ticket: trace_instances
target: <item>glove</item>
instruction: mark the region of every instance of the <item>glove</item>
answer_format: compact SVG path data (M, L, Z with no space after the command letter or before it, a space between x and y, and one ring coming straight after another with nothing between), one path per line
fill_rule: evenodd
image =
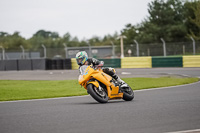
M104 65L104 61L100 61L99 65L98 66L100 67Z

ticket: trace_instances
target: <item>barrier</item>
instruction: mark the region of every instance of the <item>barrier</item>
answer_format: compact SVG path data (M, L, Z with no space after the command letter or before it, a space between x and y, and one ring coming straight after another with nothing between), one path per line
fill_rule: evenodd
M100 61L104 61L104 67L110 67L117 68L121 68L121 59L97 59ZM78 69L79 67L77 64L76 60L77 59L73 58L71 60L71 69Z
M63 61L65 60L61 59L56 59L57 69L63 69Z
M182 57L152 57L152 67L182 67L183 65L182 61Z
M6 71L13 70L18 70L18 60L5 60L5 69Z
M183 67L200 67L200 56L183 56Z
M32 61L30 60L25 59L27 60L18 60L18 70L32 70Z
M162 67L200 67L200 56L184 56L182 57L127 57L120 59L99 59L100 61L104 61L104 65L105 67L122 68L143 68ZM19 60L0 60L0 71L19 70L40 70L69 69L78 69L79 67L77 64L75 57L70 59L35 59L27 60L29 59Z
M71 58L71 65L72 69L78 69L79 67L77 64L76 59L75 58Z
M51 60L51 69L54 69L52 70L56 69L56 60Z
M72 59L64 59L63 62L63 69L72 69L71 60Z
M126 58L122 58L121 61L121 68L152 68L152 58L150 57L124 57Z
M8 60L0 61L0 71L17 70L45 70L66 69L72 69L71 64L71 59L40 59L22 59L20 60Z
M45 59L32 59L32 69L35 70L46 70L47 68L47 60Z
M0 61L0 71L5 71L5 61L1 60Z
M52 60L50 59L45 59L46 61L46 70L52 70L53 69L52 66Z
M121 68L121 59L97 59L100 61L104 61L104 67L108 67L117 68Z
M53 59L52 62L52 68L53 70L58 69L63 69L63 59Z

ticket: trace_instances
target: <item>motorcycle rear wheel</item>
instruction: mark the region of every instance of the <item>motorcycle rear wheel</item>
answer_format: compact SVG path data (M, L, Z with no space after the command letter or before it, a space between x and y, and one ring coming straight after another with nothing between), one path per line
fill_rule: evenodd
M123 92L123 100L128 101L129 101L133 100L134 96L134 93L131 87L126 88Z
M106 92L104 90L100 91L99 91L97 87L92 84L88 84L90 85L87 85L87 91L94 99L100 103L107 103L108 101L108 96Z

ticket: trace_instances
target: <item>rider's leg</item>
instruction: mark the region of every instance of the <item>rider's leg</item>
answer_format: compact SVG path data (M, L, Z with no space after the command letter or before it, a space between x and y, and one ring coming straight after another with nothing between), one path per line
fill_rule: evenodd
M103 72L104 72L112 77L121 84L122 84L126 83L121 79L120 78L116 73L115 69L114 68L106 67L104 69L103 67Z

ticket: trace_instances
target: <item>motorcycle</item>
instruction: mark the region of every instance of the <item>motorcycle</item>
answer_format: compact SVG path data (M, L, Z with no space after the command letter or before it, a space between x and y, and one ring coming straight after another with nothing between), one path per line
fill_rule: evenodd
M118 99L122 99L126 101L131 101L134 97L134 93L130 86L127 85L122 87L121 86L119 83L110 76L108 74L104 73L102 69L100 68L103 66L97 66L97 67L90 65L84 65L80 67L80 71L81 73L79 76L78 80L80 85L84 87L87 91L87 93L91 95L97 102L102 103L106 103L109 101L107 100Z

